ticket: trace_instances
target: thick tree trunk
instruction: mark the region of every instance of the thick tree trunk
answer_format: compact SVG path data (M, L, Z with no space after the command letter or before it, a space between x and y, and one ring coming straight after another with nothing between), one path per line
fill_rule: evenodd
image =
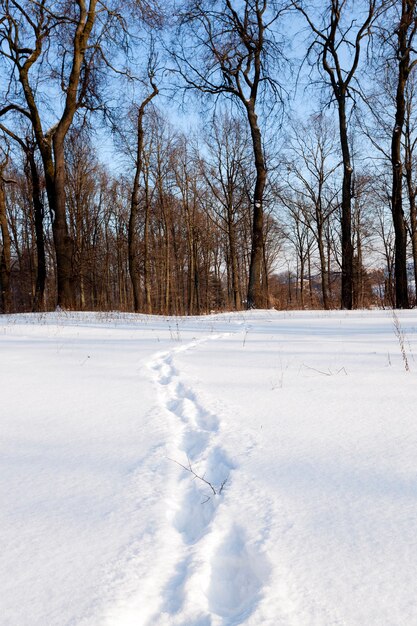
M63 308L72 308L75 304L75 296L73 292L72 269L72 257L73 249L72 242L69 236L66 215L65 164L64 141L75 111L75 99L71 106L67 106L56 131L53 135L53 154L51 138L44 135L39 114L33 93L28 80L28 68L23 68L20 72L20 79L31 115L32 124L38 147L42 158L49 208L52 215L52 227L56 259L57 289L57 304Z
M346 105L351 82L359 65L361 50L363 39L369 36L371 25L376 15L376 7L377 3L373 0L367 3L367 10L363 16L363 21L353 20L348 28L340 25L344 17L348 19L349 11L346 3L333 0L324 9L322 16L324 23L319 27L315 25L305 8L295 1L291 3L299 11L303 14L314 34L314 41L311 46L310 50L318 43L321 47L319 61L328 76L328 83L337 102L339 121L339 132L342 155L343 167L342 197L341 210L341 240L342 245L341 308L346 309L352 309L353 287L353 250L351 229L352 169L347 128L347 116ZM346 67L343 62L351 56L351 63ZM356 29L356 34L350 38L348 33ZM349 50L347 56L345 50Z
M363 267L362 246L360 238L358 238L357 247L357 254L355 258L355 269L354 292L354 304L355 308L363 308L364 304L364 276Z
M66 213L65 165L64 144L65 137L60 133L56 133L53 140L54 154L54 177L53 186L47 184L47 188L49 203L54 216L52 225L57 267L57 305L65 309L74 309L76 304L75 299L73 275L73 242L69 234Z
M397 308L409 308L409 303L407 273L407 233L402 204L402 188L403 166L401 156L401 143L405 117L406 104L405 97L406 86L410 71L410 50L408 38L408 30L413 20L415 8L415 1L402 0L402 12L399 26L397 30L398 46L398 80L397 84L395 122L392 135L391 148L392 180L392 186L391 205L395 236L395 296Z
M416 304L417 302L417 212L416 207L415 198L413 198L412 205L410 203L410 217L411 233L411 237L413 260L414 272L415 292Z
M43 224L44 216L44 208L42 200L39 175L34 156L33 150L29 149L27 155L30 173L32 200L34 211L35 233L36 240L37 262L35 293L32 310L35 312L44 310L45 303L44 303L46 279L47 274L46 267L46 262L45 245Z
M247 112L251 133L256 172L256 177L254 194L253 215L252 238L251 256L249 272L249 280L247 298L247 309L267 307L267 296L262 289L261 276L263 264L263 248L264 244L263 227L263 198L266 181L266 167L263 153L261 133L258 123L258 119L253 106L247 105Z
M21 59L16 63L37 144L41 154L44 168L49 207L53 216L52 226L56 257L57 283L57 305L66 308L73 308L75 304L74 282L72 277L73 251L73 243L69 236L66 214L65 167L64 142L79 104L79 91L82 68L86 53L88 41L95 22L97 0L90 0L87 6L84 0L76 2L78 6L78 15L75 21L75 28L72 44L71 68L66 85L63 81L65 95L63 112L58 122L48 135L44 133L41 122L40 111L36 102L36 93L29 83L29 71L42 55L45 35L39 25L34 26L36 45L32 53L20 64ZM16 48L16 42L8 40L18 60L21 51ZM53 147L53 156L52 158L51 136Z
M392 191L391 204L395 236L395 299L397 308L409 308L409 304L407 274L407 233L402 204L402 173L401 150L401 106L397 97L397 107L396 122L397 122L393 132L391 152L392 168L393 179L392 180Z
M341 212L342 263L341 304L342 309L352 309L353 285L353 250L351 230L351 209L352 187L352 179L353 169L351 163L350 152L347 128L346 109L346 98L345 94L341 94L338 99L339 129L343 163L342 201Z

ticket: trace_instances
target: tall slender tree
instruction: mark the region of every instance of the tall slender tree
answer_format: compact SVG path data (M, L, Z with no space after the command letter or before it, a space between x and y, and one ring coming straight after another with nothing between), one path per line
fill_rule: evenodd
M247 308L259 308L267 305L267 296L262 287L262 275L264 255L264 209L263 204L267 173L259 115L262 98L265 94L264 87L270 86L275 96L280 93L279 84L268 70L268 61L274 60L278 63L283 57L281 48L274 37L274 29L284 10L284 3L265 0L246 0L239 2L228 0L195 0L186 4L186 9L179 14L180 40L173 53L177 69L185 80L186 86L212 96L225 95L239 103L245 113L251 135L253 155L256 175L253 194L252 244L247 295Z
M397 80L395 98L395 119L392 131L391 148L392 184L391 206L395 235L395 295L397 308L409 308L409 300L407 274L407 230L403 207L403 185L404 169L402 155L402 144L403 134L406 118L406 100L407 84L411 73L417 62L414 45L417 28L417 0L402 0L398 15L394 16L394 27L390 40L395 52L397 71ZM395 10L399 9L399 3L396 4Z
M404 135L404 147L405 153L404 164L407 194L409 205L409 232L411 241L414 270L414 277L415 291L417 288L417 188L416 155L417 142L416 131L415 106L416 86L415 75L413 80L409 81L406 100L406 111Z
M9 88L6 102L0 109L0 116L13 112L22 115L30 121L43 164L49 207L53 217L52 223L57 269L57 304L69 309L76 305L72 274L73 243L69 235L66 213L65 172L65 140L77 110L88 104L91 94L90 89L95 61L100 54L100 38L108 26L102 26L95 39L95 46L88 46L96 21L98 0L77 0L72 3L65 3L59 10L48 0L26 0L22 2L11 0L1 0L2 19L0 25L2 45L0 54L9 64L11 77L16 77L20 90L14 85L14 95ZM49 118L39 81L45 76L49 62L53 64L52 77L57 76L63 102L62 111L54 111L55 122L49 129L45 129L45 119Z
M211 219L220 230L224 232L227 239L227 262L228 284L231 302L234 309L238 310L242 307L241 268L243 255L239 245L239 226L248 210L248 204L246 191L244 183L248 160L248 150L250 139L247 129L240 119L235 118L226 112L216 116L213 120L213 126L208 132L205 140L207 156L204 163L203 174L209 191L207 212Z
M11 313L11 286L10 282L11 264L11 239L8 225L6 199L6 170L8 163L8 154L4 153L0 150L0 232L1 238L0 261L0 310L4 313Z
M296 119L289 146L289 157L287 163L287 169L288 173L287 184L280 194L281 200L288 208L292 215L296 215L311 231L316 242L318 253L321 279L323 306L326 310L330 308L329 284L330 268L327 261L325 232L330 219L338 207L338 189L335 179L335 175L340 165L336 152L337 143L334 129L329 119L322 114L311 117L305 125ZM288 194L288 189L295 193Z
M153 68L149 67L149 75L150 89L148 93L137 107L136 124L136 143L135 170L131 197L128 233L129 268L133 291L134 303L134 310L139 312L141 305L140 270L138 260L138 219L141 212L141 192L140 185L141 177L144 172L144 120L146 109L151 102L158 94L159 90L155 81ZM149 268L149 203L146 193L145 202L145 222L144 235L145 257L145 290L146 310L151 313L150 283Z
M330 90L332 98L336 103L338 118L340 145L342 156L343 171L341 215L342 264L341 308L351 310L353 302L353 264L352 225L353 166L349 138L349 102L355 77L359 64L364 39L369 36L371 26L377 14L377 0L364 0L365 9L361 12L355 7L359 17L352 19L353 7L349 6L348 0L326 0L321 16L321 23L316 21L314 8L308 2L293 0L292 6L303 15L313 36L309 49L310 55L315 51L318 64L326 84Z

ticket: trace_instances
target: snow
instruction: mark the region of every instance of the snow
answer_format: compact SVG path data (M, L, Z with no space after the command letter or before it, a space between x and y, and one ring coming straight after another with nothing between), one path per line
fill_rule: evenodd
M417 625L417 416L417 311L397 312L410 372L406 368L392 311L326 312L256 311L186 319L126 314L63 313L0 317L1 438L0 442L1 622L2 626L308 626Z

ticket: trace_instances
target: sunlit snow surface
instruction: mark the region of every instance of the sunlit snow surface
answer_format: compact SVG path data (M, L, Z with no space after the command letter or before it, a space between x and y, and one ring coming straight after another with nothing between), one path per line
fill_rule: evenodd
M398 313L400 338L390 311L354 312L258 312L185 319L113 314L58 314L0 317L1 505L0 509L1 565L0 622L2 626L331 626L417 626L417 311Z

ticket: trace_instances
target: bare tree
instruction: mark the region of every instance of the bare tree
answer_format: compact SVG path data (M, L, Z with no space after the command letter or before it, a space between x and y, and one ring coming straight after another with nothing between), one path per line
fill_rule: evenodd
M288 213L287 227L285 233L288 240L293 247L296 255L296 297L301 308L305 308L305 290L306 276L308 276L308 283L310 286L310 302L311 300L311 256L314 242L311 231L306 222L305 217L306 209L303 196L299 193L293 193L285 198L285 203Z
M334 178L340 164L336 154L335 143L335 138L332 126L322 113L310 118L308 124L294 122L294 129L290 144L289 158L286 165L288 173L287 184L286 188L296 192L297 216L311 230L317 245L321 279L323 306L326 309L330 308L328 259L325 236L327 223L337 208L338 198L336 182ZM292 204L295 196L281 193L281 200L293 212Z
M415 55L414 42L417 30L417 0L401 0L401 7L396 2L392 33L389 33L389 42L394 49L397 68L397 81L395 99L395 120L392 132L391 149L392 179L392 197L391 204L395 236L395 284L396 304L397 308L409 308L409 301L407 275L407 231L403 208L403 180L402 139L406 117L406 93L409 77L417 63L417 59ZM415 211L412 204L410 213L415 216Z
M282 51L274 40L273 27L279 19L284 9L283 5L265 0L245 0L241 3L230 0L207 1L194 0L179 16L180 33L184 35L173 53L177 69L185 80L188 87L216 97L222 94L238 102L245 112L250 129L256 175L253 196L252 244L247 297L247 308L260 307L267 305L267 294L263 293L261 277L263 266L264 228L264 216L263 203L267 172L262 142L262 134L259 122L259 101L265 92L264 87L270 86L276 96L279 92L279 87L268 71L268 60L273 55L276 61L282 58Z
M347 0L327 0L321 16L321 24L315 21L313 7L304 1L292 0L292 6L304 16L313 36L308 52L316 51L318 65L336 103L339 123L339 133L343 167L341 219L342 254L342 279L341 306L345 309L351 309L353 302L353 256L352 233L352 191L353 169L348 131L349 111L348 103L352 93L356 72L358 68L364 39L369 36L371 26L377 14L377 0L366 0L364 13L358 12L359 18L352 19Z
M248 160L248 133L240 120L226 113L214 116L212 128L207 132L206 143L207 157L204 164L203 175L209 190L207 206L208 214L218 228L224 232L227 238L227 254L228 282L230 289L233 309L240 310L242 302L241 271L242 245L238 242L239 225L248 209L247 195L244 183L245 172Z
M43 163L49 206L53 216L53 230L57 269L57 299L60 306L72 308L75 303L72 274L73 243L70 238L66 216L65 171L65 140L76 113L82 107L91 104L90 91L95 60L100 56L100 39L107 27L101 23L101 31L95 35L95 45L88 46L97 17L97 0L77 0L73 3L64 3L59 13L49 0L27 0L18 3L13 0L1 0L2 17L0 29L2 43L1 56L9 62L10 76L16 77L21 89L21 100L9 89L8 100L0 109L0 116L13 112L22 115L30 121ZM57 120L50 129L44 130L47 108L38 84L45 75L53 53L55 56L51 77L57 77L62 91L63 103L62 111L53 113Z
M144 119L146 108L159 92L155 79L154 68L151 63L148 68L148 76L151 89L148 94L144 98L137 108L136 123L136 146L135 171L132 189L128 234L129 268L133 291L134 303L134 310L139 312L141 303L140 284L140 273L138 261L138 219L141 207L140 196L140 181L144 171ZM149 265L149 203L148 198L149 194L145 195L145 223L144 234L145 256L145 286L146 312L151 313L151 307Z
M10 283L11 263L11 240L7 218L6 199L6 195L5 186L8 181L6 177L6 169L9 159L8 154L1 151L0 154L0 230L2 243L0 257L0 306L3 313L11 313L11 287Z
M406 109L404 133L404 165L407 193L409 205L409 232L411 241L413 258L414 272L415 297L417 297L417 191L416 168L416 149L417 141L416 130L415 107L416 87L415 74L414 73L411 80L409 78L406 93Z

